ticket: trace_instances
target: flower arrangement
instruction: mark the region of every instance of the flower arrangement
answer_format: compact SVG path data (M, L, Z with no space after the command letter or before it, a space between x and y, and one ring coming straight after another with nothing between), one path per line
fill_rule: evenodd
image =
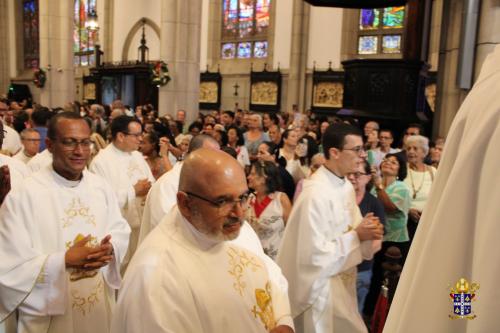
M42 68L38 68L34 70L33 84L34 83L36 87L41 88L43 88L45 84L47 79L46 73Z
M157 86L158 87L166 85L171 79L168 69L167 64L163 61L157 61L157 62L151 65L151 82L152 84Z

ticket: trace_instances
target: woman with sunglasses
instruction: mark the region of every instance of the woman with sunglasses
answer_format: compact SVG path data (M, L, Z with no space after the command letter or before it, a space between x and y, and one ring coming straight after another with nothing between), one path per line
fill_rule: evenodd
M286 194L278 191L280 187L280 181L279 170L275 163L268 161L253 162L248 179L248 186L254 191L249 198L249 207L246 213L246 219L255 230L262 244L265 253L274 260L276 258L287 220L291 210L291 204Z

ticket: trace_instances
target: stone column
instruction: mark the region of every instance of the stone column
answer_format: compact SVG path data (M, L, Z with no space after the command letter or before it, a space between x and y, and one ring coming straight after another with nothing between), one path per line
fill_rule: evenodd
M4 46L0 48L0 96L6 93L9 85L9 49L7 46L9 45L8 24L8 8L7 1L0 1L0 45Z
M293 104L297 104L299 111L304 111L305 105L305 90L306 74L307 58L308 42L309 28L310 6L301 0L294 0L293 4L294 8L293 10L292 33L291 53L289 70L287 96L287 111L291 111Z
M45 106L54 107L63 106L67 103L73 101L75 97L74 67L73 62L73 1L63 1L39 0L40 16L40 67L47 69L47 81L45 87L40 90L40 103Z
M202 2L198 0L162 0L160 51L160 56L163 61L167 62L172 80L165 86L159 89L159 114L175 114L177 110L182 109L186 110L188 123L196 118L199 108L199 83L200 71L199 67L200 57L200 34Z

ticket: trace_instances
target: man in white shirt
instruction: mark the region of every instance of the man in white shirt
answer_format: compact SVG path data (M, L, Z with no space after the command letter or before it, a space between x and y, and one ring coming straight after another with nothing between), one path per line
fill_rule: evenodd
M131 262L119 294L118 306L113 318L112 333L144 332L203 332L207 333L232 332L293 332L293 324L290 316L286 281L277 267L270 258L264 255L257 237L243 220L244 210L247 206L248 192L244 171L235 159L221 151L202 148L190 154L183 164L177 196L177 204L144 241Z
M130 229L120 213L115 195L104 179L85 170L90 154L90 130L86 121L73 113L61 113L51 120L46 141L48 148L54 156L52 164L37 172L23 182L22 187L9 193L0 209L0 274L0 321L16 310L18 314L17 332L81 333L88 332L109 332L112 309L114 305L114 290L119 288L121 281L119 270L121 261L126 251Z
M394 140L393 133L390 129L381 129L379 132L379 147L372 149L368 151L368 162L378 170L381 163L385 156L390 153L396 153L401 150L393 148L391 146Z
M155 180L149 167L142 154L137 151L142 138L142 129L141 125L136 118L124 115L114 118L111 124L112 143L100 151L93 160L90 166L90 171L103 177L108 181L115 192L123 215L132 229L131 233L128 253L124 261L124 270L135 250L137 245L144 206L147 194L152 184Z
M150 232L159 224L162 219L176 203L176 197L178 189L181 170L183 162L177 162L173 168L159 178L153 185L147 196L144 208L144 212L139 237L140 244ZM218 142L211 136L201 134L194 137L190 142L187 155L198 149L202 148L206 148L218 150L220 149Z
M26 164L38 153L40 144L40 140L41 140L39 132L31 128L27 128L22 131L20 135L21 137L21 142L24 148L12 157L17 159Z
M373 255L380 247L383 234L383 226L371 212L363 218L356 203L353 186L346 178L347 173L355 172L366 157L360 130L350 125L340 123L329 126L323 136L323 144L326 161L310 178L304 181L302 192L292 209L278 255L277 261L290 285L290 298L291 308L297 332L310 333L341 333L345 332L354 333L368 332L358 311L356 292L356 267L364 259L371 259Z

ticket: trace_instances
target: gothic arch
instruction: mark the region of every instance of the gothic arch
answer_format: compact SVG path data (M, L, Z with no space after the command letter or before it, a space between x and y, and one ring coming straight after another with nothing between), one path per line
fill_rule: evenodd
M155 32L159 39L160 39L160 27L153 21L147 18L143 17L144 18L139 19L132 27L127 35L127 36L124 43L122 51L122 58L123 62L128 60L128 56L130 45L133 39L137 32L142 27L143 21L144 20L145 21L145 25L150 27Z

